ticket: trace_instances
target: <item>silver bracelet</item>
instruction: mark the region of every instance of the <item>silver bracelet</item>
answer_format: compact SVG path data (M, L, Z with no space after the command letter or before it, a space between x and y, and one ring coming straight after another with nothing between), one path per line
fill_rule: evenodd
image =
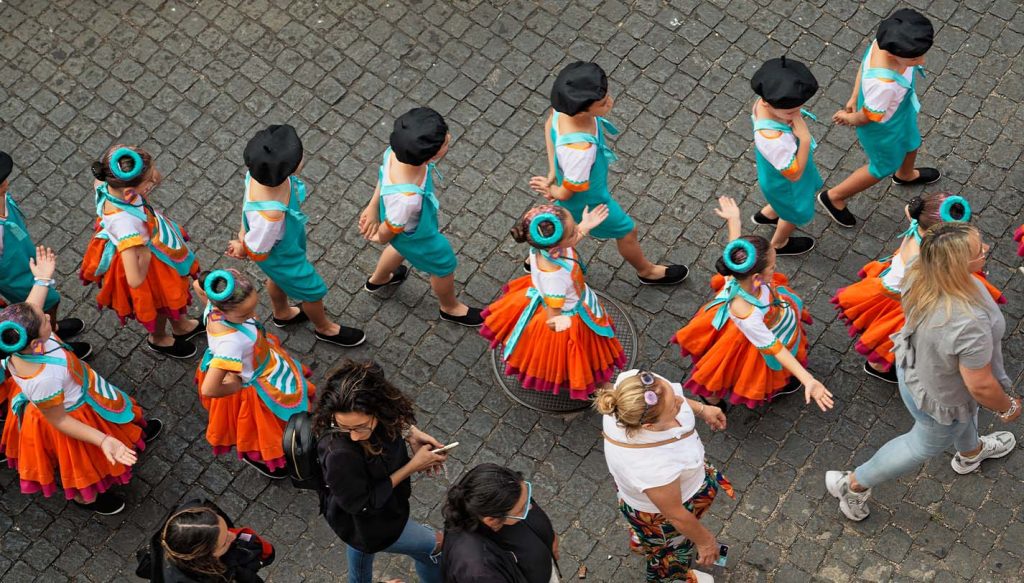
M1011 397L1011 404L1010 408L1006 411L1002 413L997 413L997 416L1001 419L1005 420L1007 418L1011 416L1017 411L1018 407L1018 400Z
M407 441L410 437L415 427L414 425L408 425L402 429L401 434L402 439Z

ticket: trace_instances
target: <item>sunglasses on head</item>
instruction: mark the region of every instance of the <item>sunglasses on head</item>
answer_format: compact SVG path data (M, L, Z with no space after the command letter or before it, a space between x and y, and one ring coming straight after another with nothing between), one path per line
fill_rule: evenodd
M651 406L655 405L660 401L657 393L654 389L656 381L655 376L649 372L641 371L638 376L641 383L644 389L644 398L645 406L644 411L640 419L640 423L643 424L650 410Z

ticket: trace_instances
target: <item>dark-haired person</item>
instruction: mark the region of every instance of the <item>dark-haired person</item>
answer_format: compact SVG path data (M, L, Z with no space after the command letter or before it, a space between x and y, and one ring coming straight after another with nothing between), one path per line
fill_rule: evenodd
M922 141L917 119L920 104L916 91L915 73L923 73L925 55L932 46L934 38L934 28L927 17L911 9L899 9L879 23L876 37L868 46L859 67L852 94L844 109L834 113L833 121L840 125L853 126L869 163L859 168L839 184L818 194L818 202L836 223L844 227L856 226L856 219L847 207L848 199L890 176L896 185L917 185L935 183L941 176L936 168L915 168L917 153Z
M207 501L193 500L177 508L152 537L148 551L139 553L139 564L135 575L156 583L263 583L258 571L275 561L274 547L248 527L236 528L229 517L217 506Z
M30 269L30 260L35 258L36 247L31 239L24 215L9 192L9 177L13 169L13 160L8 153L0 151L0 308L7 303L18 303L26 301L35 281ZM55 282L51 280L44 283L49 287L44 304L45 311L54 323L54 331L65 341L81 332L84 328L84 323L78 318L57 319L57 313L61 297L55 286ZM92 348L87 342L67 342L79 359L87 358L91 354Z
M39 282L51 279L55 273L56 258L52 250L39 246L29 267L37 281L25 302L11 305L0 310L0 353L7 378L0 393L8 396L8 408L0 445L0 452L6 453L8 465L17 470L22 493L29 494L40 492L49 497L61 486L64 496L80 507L104 515L118 514L124 507L124 500L107 490L113 486L127 484L131 477L131 467L137 460L136 449L141 450L161 432L162 423L155 419L145 420L140 407L125 393L101 377L62 343L53 333L50 322L43 309L49 287Z
M437 471L448 455L431 453L443 444L416 428L412 401L386 379L377 363L346 360L328 376L319 393L313 416L313 426L318 439L318 456L323 474L323 486L320 492L320 511L339 538L347 545L349 583L372 583L374 553L383 552L407 555L413 559L421 583L437 583L441 581L439 561L442 533L410 519L411 476L415 473Z
M307 197L306 185L297 175L305 165L303 145L294 127L287 125L271 125L255 134L246 144L243 155L247 168L242 223L238 238L229 242L228 255L241 259L251 259L268 278L266 286L272 303L274 325L279 328L308 321L313 322L315 339L344 347L357 346L365 340L364 331L334 323L325 311L323 299L327 294L327 285L307 257L307 216L300 210ZM300 306L290 306L289 298L300 301Z
M198 274L200 265L187 245L188 237L182 228L153 207L149 196L162 179L149 153L137 147L118 144L108 149L99 161L92 163L97 220L96 231L87 248L80 271L82 281L99 285L96 301L100 307L113 309L123 324L129 317L138 321L149 331L148 345L150 349L173 358L188 358L196 354L197 348L189 339L205 331L200 321L186 317L191 299L190 280ZM167 335L166 325L169 320L173 334Z
M285 425L292 414L309 410L316 389L308 379L312 372L288 353L277 337L266 332L256 315L259 296L252 281L237 269L203 272L194 284L196 296L210 303L205 318L208 346L194 376L202 403L209 413L206 435L215 455L236 449L238 457L267 477L279 479L287 476L282 438Z
M548 175L531 177L529 184L532 189L554 203L567 209L577 222L583 221L583 210L606 204L609 209L609 218L591 234L598 239L615 239L620 255L636 270L640 283L646 285L678 285L688 276L688 267L681 265L662 265L651 262L644 254L638 240L637 227L632 219L611 196L609 184L609 165L617 159L607 143L607 136L618 134L618 130L604 117L611 111L614 101L608 89L608 79L602 68L593 62L574 62L565 67L557 76L551 90L551 111L545 123L545 137L549 166Z
M611 379L615 371L626 363L624 349L615 337L612 320L584 279L585 268L574 247L591 231L599 227L609 214L606 205L584 210L582 219L578 225L566 209L548 203L529 209L510 231L514 240L529 243L531 272L510 282L502 295L486 309L481 333L493 347L504 345L503 356L507 373L516 375L523 387L550 393L567 392L571 398L584 400L600 386Z
M558 540L550 519L532 497L532 484L515 471L495 464L485 463L472 468L455 484L449 488L444 508L445 526L442 570L446 583L558 583Z
M915 196L905 208L905 214L910 221L909 227L902 233L900 247L888 258L868 263L861 271L861 281L840 289L832 299L841 318L847 325L851 334L859 336L856 349L867 358L863 369L867 374L893 384L897 383L892 336L902 328L905 321L903 309L900 303L901 286L907 266L918 256L923 235L931 227L942 222L968 222L972 213L968 200L950 193L940 192ZM1007 302L1000 291L986 281L981 272L975 274L998 304Z
M788 279L775 270L776 252L764 238L756 236L742 237L739 209L732 198L722 196L714 213L727 221L729 241L716 265L718 273L712 280L712 287L718 292L713 300L701 308L690 322L676 333L671 342L678 344L684 357L689 356L694 363L684 387L712 403L742 404L752 408L765 404L780 394L796 391L802 384L807 404L813 399L823 411L833 406L832 394L804 368L808 343L802 325L810 320L801 299L786 286Z
M412 109L396 119L379 169L377 186L367 206L359 218L360 234L369 241L385 245L374 272L363 285L366 291L373 293L385 287L401 284L409 274L403 262L407 260L415 268L429 274L432 289L440 304L440 319L474 328L482 324L481 309L469 307L457 299L454 282L457 259L448 240L439 230L438 217L439 204L435 192L435 181L441 177L435 166L447 153L451 139L447 123L439 113L429 108L421 107Z
M849 520L860 521L869 516L868 502L872 489L919 468L930 459L955 447L950 466L957 474L977 472L984 460L1004 457L1013 451L1017 441L1012 431L999 431L979 436L978 413L981 406L993 412L1003 424L1018 420L1022 411L1021 398L1012 395L1012 382L1005 370L1001 342L1006 330L1005 318L983 284L973 274L983 269L990 250L977 228L962 222L944 222L930 228L923 237L918 258L907 268L901 300L907 321L895 337L895 360L901 400L915 422L911 429L882 446L871 458L851 471L827 471L824 482L829 493L839 499L839 509Z

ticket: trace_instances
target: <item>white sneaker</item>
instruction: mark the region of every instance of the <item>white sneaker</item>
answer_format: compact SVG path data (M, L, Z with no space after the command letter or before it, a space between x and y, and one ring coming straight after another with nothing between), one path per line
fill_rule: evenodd
M713 583L714 581L713 576L707 573L699 571L695 569L691 569L690 572L696 576L697 583Z
M979 438L983 448L978 454L970 458L963 456L959 453L954 454L951 463L953 470L959 474L963 475L971 473L979 469L982 461L986 459L1000 458L1006 456L1014 449L1016 442L1014 434L1008 431L997 431Z
M867 501L870 495L870 489L863 492L855 492L850 487L850 472L832 471L827 471L825 478L826 487L829 493L840 500L839 509L849 519L855 521L861 521L869 515L869 509L867 505Z

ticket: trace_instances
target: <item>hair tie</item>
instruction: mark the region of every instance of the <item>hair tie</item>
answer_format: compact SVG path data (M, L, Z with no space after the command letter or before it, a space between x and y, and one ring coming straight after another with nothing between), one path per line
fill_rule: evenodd
M723 261L726 267L738 274L745 274L753 267L757 259L755 247L749 241L742 239L736 239L727 245L723 253ZM747 254L746 259L741 263L736 263L732 258L732 253L737 250L744 250Z
M126 147L122 147L115 150L110 156L109 162L108 166L113 176L122 181L130 181L139 177L142 173L144 164L141 156L135 151ZM120 165L120 161L125 158L132 159L133 167L130 171L124 171Z
M532 218L529 224L529 233L532 239L538 244L544 246L550 246L559 242L563 235L564 231L562 223L558 216L550 212L543 212ZM555 227L551 235L547 236L542 235L539 228L541 223L549 220Z
M12 321L5 321L0 324L0 350L11 353L15 353L23 349L28 344L28 335L26 329L19 323ZM5 342L2 338L4 331L13 330L17 333L17 339L12 343Z
M226 270L221 270L212 271L207 277L204 284L204 291L209 298L214 301L222 301L228 299L234 291L235 287L235 278L233 274ZM224 290L215 293L213 285L218 280L223 280L226 284Z
M945 199L940 207L939 216L945 222L968 222L972 214L970 206L966 199L960 196L954 195ZM953 207L958 204L962 206L963 212L962 218L958 219L953 218L951 214Z

